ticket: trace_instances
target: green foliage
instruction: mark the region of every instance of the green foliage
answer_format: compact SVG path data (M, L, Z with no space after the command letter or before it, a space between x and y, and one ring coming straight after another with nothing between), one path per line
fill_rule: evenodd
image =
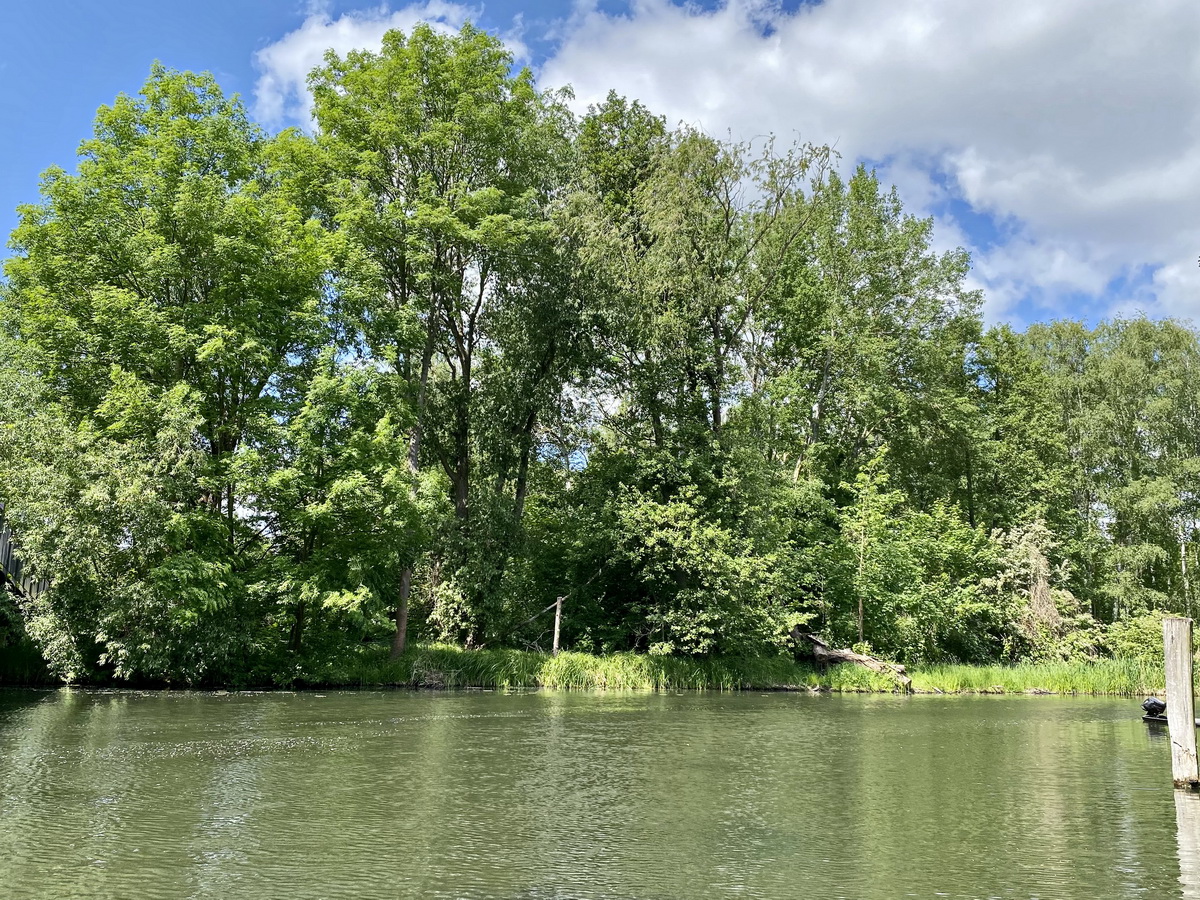
M154 68L142 91L100 109L75 171L47 170L39 203L22 207L0 296L0 494L27 567L51 581L45 594L0 602L0 649L35 647L57 678L291 684L390 672L389 681L451 684L673 687L816 684L792 659L797 629L923 667L936 684L1105 691L1144 683L1162 614L1192 613L1200 550L1200 335L1188 324L1140 319L983 329L965 252L935 253L931 221L906 214L898 196L862 166L843 178L828 147L729 142L665 120L615 92L576 120L561 93L540 88L498 39L469 25L452 35L421 26L385 35L379 52L330 53L311 77L318 133L266 135L210 76ZM562 655L542 658L553 637L547 608L563 597ZM839 667L828 677L844 689L880 687L863 671ZM949 664L1035 663L971 676ZM390 633L394 664L374 658Z
M1141 661L1161 668L1163 664L1164 651L1162 619L1171 614L1155 610L1113 623L1106 631L1106 642L1113 655L1120 658Z
M752 542L702 515L694 492L682 491L667 503L630 491L615 504L616 530L612 561L633 573L632 610L645 629L646 649L652 654L688 653L693 654L763 648L801 619L788 616L787 607L774 608L778 585L776 560L756 552Z
M843 548L833 584L847 600L835 640L863 642L890 657L912 662L945 660L974 661L994 659L1000 654L1004 635L1003 608L989 601L984 590L984 579L996 566L996 548L982 532L963 521L958 509L938 501L928 512L902 509L903 493L887 490L886 453L880 452L851 484L842 484L852 501L840 511ZM857 631L846 629L852 622Z
M599 656L576 652L551 654L514 650L465 650L452 645L427 645L414 648L399 658L389 660L380 650L363 652L354 666L327 673L327 684L380 684L424 688L477 688L500 689L539 688L586 690L786 690L894 691L895 681L857 666L837 666L823 673L783 655L739 657L733 656L688 657L625 652Z
M513 57L497 39L470 26L447 37L422 24L411 35L389 32L379 53L352 52L343 59L331 53L311 78L320 133L315 150L328 187L320 199L343 256L339 286L363 348L414 414L405 424L411 473L434 468L446 477L454 517L424 523L437 537L438 551L425 559L440 574L433 607L441 633L474 641L491 639L522 610L513 601L512 568L521 568L522 523L539 423L551 414L576 363L580 308L554 216L570 163L570 118L559 95L538 92L528 69L512 75ZM397 624L405 622L407 594L396 607ZM405 577L410 583L416 558L409 558Z
M21 366L38 388L6 409L4 495L28 562L53 580L49 592L25 604L26 627L56 673L70 680L99 674L186 681L257 679L281 665L281 625L272 612L307 590L292 539L317 553L324 534L304 534L293 504L314 502L313 490L336 491L335 477L305 491L276 491L299 466L316 465L302 439L306 410L323 389L316 377L335 346L337 325L323 295L328 262L323 231L287 198L271 165L270 141L209 78L156 68L138 98L124 96L98 113L94 139L83 143L78 175L48 171L41 206L26 207L13 238L4 311L21 347ZM323 405L319 430L334 430L339 411ZM357 465L353 479L378 477L369 465ZM343 427L336 451L351 452ZM375 432L376 418L358 424Z

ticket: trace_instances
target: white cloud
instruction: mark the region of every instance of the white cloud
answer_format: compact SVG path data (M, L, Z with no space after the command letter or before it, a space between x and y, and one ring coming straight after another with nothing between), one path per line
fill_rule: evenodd
M290 120L307 126L311 117L311 97L307 89L307 77L312 70L322 64L325 53L331 49L340 54L356 49L378 49L386 32L393 29L409 31L421 21L446 31L457 30L464 23L478 14L478 10L446 0L429 0L393 11L386 6L345 14L337 18L330 17L327 3L313 2L308 5L308 15L300 27L257 52L255 62L261 73L255 88L255 112L261 120L274 127Z
M1200 279L1195 266L1200 237L1200 5L1188 0L1054 0L1008 0L1004 3L945 3L938 0L829 0L788 13L767 2L736 0L709 12L656 0L636 0L627 16L605 14L593 6L576 8L556 54L541 68L543 84L573 83L581 106L601 100L610 87L639 99L671 118L745 136L770 132L836 145L846 159L886 159L883 175L896 181L909 208L929 209L949 194L1014 226L999 246L972 247L980 280L989 291L988 317L1004 314L1023 296L1036 297L1050 314L1073 314L1060 303L1083 292L1115 304L1134 299L1151 313L1200 314ZM1105 298L1108 282L1147 264L1156 269L1150 295Z
M1155 313L1196 320L1200 318L1200 269L1195 258L1198 251L1194 243L1190 250L1192 257L1184 261L1167 263L1157 268L1153 277L1154 302L1142 304L1142 308Z
M849 165L858 159L881 160L880 175L898 185L907 209L942 213L934 233L939 247L961 240L976 260L972 278L987 290L989 319L1018 316L1022 299L1042 308L1035 315L1094 315L1127 308L1200 318L1200 63L1200 5L1192 0L1006 0L1002 3L947 3L942 0L827 0L785 13L774 0L731 0L711 11L661 0L633 0L627 13L604 13L593 0L583 0L545 36L557 47L539 70L543 87L573 85L581 109L615 89L676 120L747 138L767 133L834 145ZM408 29L422 19L452 29L480 12L447 0L428 0L396 11L383 7L333 18L319 5L297 30L258 53L257 113L270 123L308 118L305 78L327 48L376 47L387 28ZM952 209L987 214L1003 225L998 234L982 235L974 221L954 221ZM518 19L505 37L520 58L526 56ZM1115 278L1131 284L1122 294L1106 289ZM1071 308L1081 295L1097 298L1090 308Z

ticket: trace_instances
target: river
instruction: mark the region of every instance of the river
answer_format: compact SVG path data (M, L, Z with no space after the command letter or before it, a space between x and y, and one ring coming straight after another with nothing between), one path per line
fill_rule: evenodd
M622 898L1067 898L1200 897L1200 800L1171 791L1168 742L1140 721L1137 700L1043 697L838 696L797 694L461 693L355 692L299 693L103 692L0 690L0 896L8 898Z

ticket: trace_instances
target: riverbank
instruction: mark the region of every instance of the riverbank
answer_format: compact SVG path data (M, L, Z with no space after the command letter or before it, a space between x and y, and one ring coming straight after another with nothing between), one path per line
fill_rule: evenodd
M355 665L314 682L312 686L383 686L456 689L469 688L500 689L536 688L667 691L688 690L800 690L846 692L898 692L896 680L855 665L836 665L824 670L783 657L762 657L695 659L627 653L600 656L567 652L558 655L514 650L464 650L450 646L437 645L414 648L397 660L389 660L383 650L365 652ZM921 693L1034 693L1112 695L1137 695L1163 691L1162 664L1126 659L1102 659L1078 662L1025 663L1012 666L942 665L910 669L914 691Z
M539 689L667 691L823 691L853 693L887 693L901 690L895 679L848 663L822 669L784 657L732 657L697 659L629 653L602 655L567 652L558 655L507 649L464 650L450 645L417 645L397 660L389 659L386 647L364 648L359 657L301 677L293 684L235 685L239 687L290 687L313 688L386 687L425 689ZM909 668L913 690L918 693L1142 695L1164 691L1162 664L1125 658L1069 662L1025 663L1014 665L940 665ZM14 653L7 647L0 655L0 685L57 685L31 646ZM138 684L142 687L161 687L166 685Z

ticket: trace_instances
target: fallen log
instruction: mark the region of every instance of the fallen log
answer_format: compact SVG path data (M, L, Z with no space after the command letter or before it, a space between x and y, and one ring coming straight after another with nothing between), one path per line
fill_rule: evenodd
M797 627L792 630L791 635L798 643L802 641L811 645L813 656L819 666L841 663L853 663L877 672L894 676L905 692L912 692L912 679L907 674L904 665L887 662L868 655L858 653L848 649L834 649L817 636L803 632Z

